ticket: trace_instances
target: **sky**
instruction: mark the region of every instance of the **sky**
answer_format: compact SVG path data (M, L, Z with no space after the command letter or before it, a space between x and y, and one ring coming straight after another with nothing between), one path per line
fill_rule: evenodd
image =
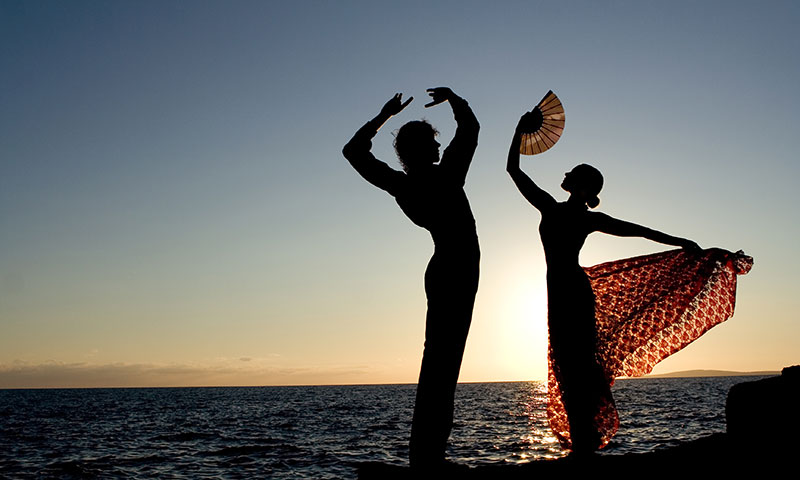
M438 128L445 146L456 128L448 105L425 109L427 87L448 86L469 101L481 124L479 144L465 187L476 219L482 254L480 285L460 381L544 380L547 341L544 257L537 231L539 215L521 196L505 172L505 158L516 121L551 88L565 104L566 129L558 144L545 154L522 158L522 168L560 201L568 196L558 188L564 173L581 162L597 166L606 178L599 211L713 247L744 251L756 259L752 272L739 278L736 315L656 367L655 373L694 369L775 370L800 362L800 283L797 144L800 121L800 3L788 1L340 2L0 1L0 388L54 387L415 383L423 346L425 303L422 276L433 247L428 233L407 220L390 196L363 181L341 155L341 146L397 92L416 99L377 134L374 155L398 169L391 133L407 121L425 117ZM592 234L583 249L580 263L588 265L671 248L650 241Z

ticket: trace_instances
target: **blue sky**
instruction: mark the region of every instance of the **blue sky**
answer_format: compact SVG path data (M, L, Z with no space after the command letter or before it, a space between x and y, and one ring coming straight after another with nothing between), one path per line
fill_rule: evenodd
M755 257L755 269L740 279L737 315L658 367L663 371L696 368L748 370L777 369L796 361L800 341L796 240L800 234L795 207L799 169L795 147L800 114L800 42L796 33L800 9L794 2L405 2L397 5L380 2L24 2L0 1L0 386L97 385L100 371L119 371L119 384L264 384L414 382L421 354L424 311L422 274L432 249L428 234L407 221L390 197L362 181L341 156L341 145L397 91L416 100L376 136L373 152L396 168L390 133L408 120L425 117L438 127L445 145L455 128L449 108L423 109L427 87L447 85L469 101L483 127L467 186L482 243L482 279L461 380L521 380L544 378L546 344L543 258L537 233L538 215L520 196L504 171L504 157L516 120L551 88L563 99L568 120L563 138L549 153L523 160L523 168L558 199L561 175L579 162L596 165L607 177L599 210L710 246L744 250ZM591 236L581 258L586 265L663 249L644 240Z

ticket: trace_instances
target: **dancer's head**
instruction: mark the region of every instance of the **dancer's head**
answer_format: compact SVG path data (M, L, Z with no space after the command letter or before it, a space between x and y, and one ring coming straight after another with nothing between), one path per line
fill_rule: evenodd
M602 188L603 184L603 177L599 170L587 164L580 164L565 174L565 178L560 186L574 197L584 202L589 208L594 208L600 204L598 195Z
M439 150L440 144L435 140L438 132L431 124L424 120L408 122L399 129L395 135L394 147L401 164L406 172L417 169L420 167L429 166L439 161Z

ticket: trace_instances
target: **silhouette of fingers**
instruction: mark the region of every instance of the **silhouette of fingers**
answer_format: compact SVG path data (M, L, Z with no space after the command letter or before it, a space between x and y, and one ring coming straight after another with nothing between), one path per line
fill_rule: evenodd
M402 102L402 93L397 93L388 101L387 101L382 110L382 113L388 115L392 116L397 114L405 108L413 99L411 96L406 102Z
M452 90L448 87L432 87L434 88L429 88L425 90L428 92L432 95L432 94L437 92L443 94L452 93Z
M426 108L442 103L448 99L448 95L450 92L449 88L445 87L437 87L435 88L429 88L426 90L432 98L431 102L425 105L425 109Z
M445 97L438 97L433 95L435 94L431 94L433 97L431 102L425 105L425 109L426 108L442 103L448 99Z

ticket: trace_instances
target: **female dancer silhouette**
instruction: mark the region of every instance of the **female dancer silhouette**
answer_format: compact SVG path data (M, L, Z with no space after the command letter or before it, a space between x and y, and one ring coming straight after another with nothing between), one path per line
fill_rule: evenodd
M454 395L478 286L480 252L474 218L464 188L465 178L477 145L479 124L467 102L444 86L427 90L433 99L425 107L430 107L446 101L451 105L457 125L455 136L439 159L439 143L435 140L436 130L426 121L412 121L402 126L395 137L395 149L405 172L397 171L375 158L370 151L372 138L387 120L404 109L413 98L402 104L400 93L388 101L377 116L362 127L344 148L343 153L351 164L367 181L391 194L411 221L429 231L434 242L434 253L425 272L425 290L428 302L423 356L416 396L410 443L410 462L412 467L443 467L446 446L453 422Z
M599 424L602 410L614 408L608 378L597 358L597 338L595 312L595 298L590 281L579 262L579 252L589 234L596 231L618 236L639 236L664 244L699 250L699 246L691 240L672 236L632 223L615 219L602 213L588 211L599 204L598 194L602 188L603 178L598 170L586 164L579 165L565 175L561 187L571 194L566 202L559 202L539 187L519 167L521 128L528 118L529 113L522 116L514 134L507 160L507 171L524 197L542 213L539 229L547 266L549 353L551 370L554 375L568 419L568 432L555 432L563 444L571 447L573 453L589 453L603 446Z

